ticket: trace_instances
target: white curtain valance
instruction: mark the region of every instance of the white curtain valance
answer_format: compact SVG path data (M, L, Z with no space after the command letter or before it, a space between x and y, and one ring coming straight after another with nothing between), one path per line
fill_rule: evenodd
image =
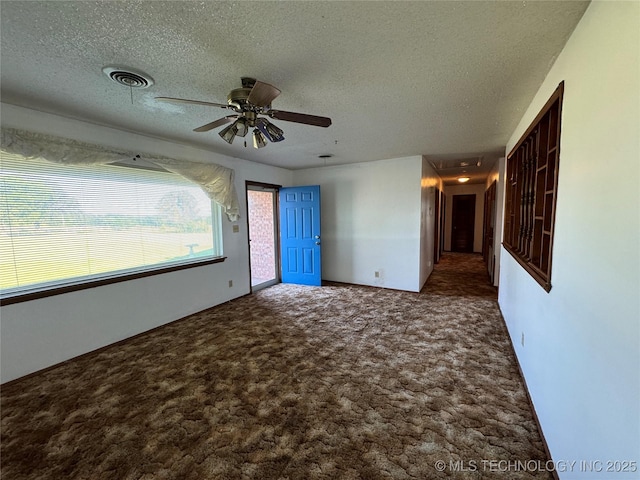
M131 159L139 155L142 160L153 163L171 172L178 174L199 185L211 199L221 205L230 221L237 221L239 217L239 206L234 181L234 170L219 165L179 160L166 157L149 155L142 155L137 152L118 151L106 147L70 139L10 128L2 127L0 148L4 152L21 155L27 158L40 158L53 162L67 164L106 164Z

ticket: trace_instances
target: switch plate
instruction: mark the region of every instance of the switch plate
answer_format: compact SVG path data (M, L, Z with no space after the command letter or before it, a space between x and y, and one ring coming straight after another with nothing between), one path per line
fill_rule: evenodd
M239 225L235 224L234 224L232 228L233 233L239 233Z

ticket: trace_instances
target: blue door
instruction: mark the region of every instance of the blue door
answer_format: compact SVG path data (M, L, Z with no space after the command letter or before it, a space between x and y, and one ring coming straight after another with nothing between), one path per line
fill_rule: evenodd
M279 193L280 215L280 235L282 274L282 282L317 286L321 285L321 251L320 228L320 185L311 186L282 188Z

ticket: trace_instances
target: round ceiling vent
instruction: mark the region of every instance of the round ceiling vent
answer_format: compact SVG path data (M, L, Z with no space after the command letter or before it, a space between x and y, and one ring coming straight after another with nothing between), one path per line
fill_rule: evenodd
M146 88L154 84L154 80L150 76L143 72L135 70L130 68L114 66L105 66L102 70L105 75L115 82L130 88Z

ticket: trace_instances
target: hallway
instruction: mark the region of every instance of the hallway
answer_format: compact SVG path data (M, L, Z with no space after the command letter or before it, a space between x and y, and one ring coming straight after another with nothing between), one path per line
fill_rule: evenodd
M497 288L491 285L486 267L480 254L475 254L451 252L445 252L442 256L439 263L435 265L434 271L421 291L422 294L457 296L465 296L489 298L497 300Z

